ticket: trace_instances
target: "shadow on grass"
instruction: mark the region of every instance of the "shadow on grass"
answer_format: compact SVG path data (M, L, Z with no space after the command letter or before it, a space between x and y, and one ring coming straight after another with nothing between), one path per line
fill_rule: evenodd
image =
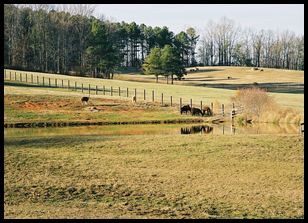
M4 141L4 145L5 147L9 147L11 149L16 149L26 147L26 148L51 149L67 148L68 149L78 145L79 146L83 144L83 143L87 143L94 142L98 140L97 136L92 135L75 135L71 136L48 136L34 137L28 138L24 137L20 138L14 137L5 138ZM108 136L100 136L99 139L100 141L104 141Z
M234 78L230 79L226 78L221 78L205 77L184 77L186 78L182 81L221 81L236 80L240 78Z
M226 69L200 69L197 71L189 71L190 69L194 69L195 68L192 68L188 69L188 73L199 73L203 72L202 73L207 72L222 71Z
M264 89L265 89L269 92L276 93L284 93L299 94L303 94L304 92L304 84L301 84L289 82L273 83L269 82L267 83L259 83L256 85L252 84L212 84L204 83L196 84L192 84L192 86L206 87L213 88L219 88L224 89L235 90L245 88L258 87Z

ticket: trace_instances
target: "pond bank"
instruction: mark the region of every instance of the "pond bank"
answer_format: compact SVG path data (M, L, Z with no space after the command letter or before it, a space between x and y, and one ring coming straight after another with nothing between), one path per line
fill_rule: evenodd
M208 123L209 121L210 120L200 119L176 119L172 120L156 120L134 121L116 121L112 122L108 121L96 122L76 122L78 121L72 122L24 122L8 123L4 123L4 128L23 128L44 127L56 127L77 126L81 126L102 125L121 125L142 124L170 124L191 123Z

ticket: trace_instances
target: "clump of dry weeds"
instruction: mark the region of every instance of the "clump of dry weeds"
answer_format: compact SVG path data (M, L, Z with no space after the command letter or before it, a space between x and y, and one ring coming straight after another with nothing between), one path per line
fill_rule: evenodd
M240 106L244 108L243 114L241 115L242 119L251 119L255 121L262 122L280 123L281 122L286 123L290 123L299 124L303 119L303 115L299 114L295 109L289 108L283 108L277 104L273 97L269 96L265 90L257 87L252 87L254 88L249 88L237 90L235 96L231 97L231 101L237 105L235 106Z

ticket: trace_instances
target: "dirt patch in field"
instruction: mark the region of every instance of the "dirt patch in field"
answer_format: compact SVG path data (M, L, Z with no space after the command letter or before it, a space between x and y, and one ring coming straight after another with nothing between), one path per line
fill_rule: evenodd
M74 98L52 97L33 97L27 96L5 95L4 97L6 105L14 107L16 109L21 109L31 111L42 111L46 110L53 111L76 111L81 112L79 111L91 112L106 111L135 112L139 112L147 110L160 110L162 109L158 103L143 102L133 103L129 101L123 100L113 99L91 98L87 104L82 104L82 103L79 97Z
M53 109L64 108L70 105L65 101L59 101L57 102L25 102L20 105L20 107L24 109L35 110L40 110Z

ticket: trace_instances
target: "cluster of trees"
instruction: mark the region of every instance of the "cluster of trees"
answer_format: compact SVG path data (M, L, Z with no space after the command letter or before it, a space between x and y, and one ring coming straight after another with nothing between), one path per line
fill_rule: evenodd
M151 52L150 53L146 59L144 64L143 65L144 73L146 74L155 75L156 77L156 82L158 82L158 76L160 75L165 76L167 80L167 84L168 84L169 76L171 76L171 84L173 84L173 78L175 74L178 80L180 80L186 73L185 69L185 65L183 61L181 60L180 53L178 49L169 45L165 45L163 49L156 47L152 48Z
M90 74L95 77L102 76L105 78L112 78L113 71L121 67L128 67L141 68L147 56L154 47L162 48L166 45L176 47L180 55L181 61L187 66L192 66L196 65L196 61L195 50L198 38L196 32L193 28L189 28L186 32L183 31L176 35L166 27L151 27L144 24L138 25L134 22L130 23L121 22L112 22L107 20L102 17L99 19L92 15L94 7L87 5L60 5L54 6L45 4L37 5L18 5L6 4L4 10L4 63L6 67L11 68L48 72L67 73L74 71L81 75L86 74Z
M234 22L224 17L217 23L211 22L207 25L198 49L200 61L203 65L242 66L248 66L291 69L300 70L304 70L304 35L297 36L288 30L280 33L269 30L265 31L265 30L256 31L251 29L242 29L234 24Z

